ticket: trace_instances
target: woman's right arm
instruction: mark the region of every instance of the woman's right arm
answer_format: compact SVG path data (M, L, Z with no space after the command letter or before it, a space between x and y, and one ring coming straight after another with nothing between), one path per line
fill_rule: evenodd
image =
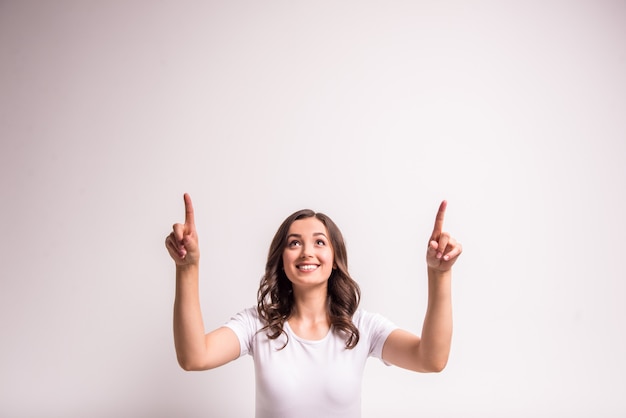
M174 224L172 233L167 236L165 245L176 265L176 293L174 307L174 338L178 362L184 370L206 370L221 366L239 357L240 349L239 341L235 333L231 329L224 327L219 328L205 335L204 327L199 298L199 261L200 257L192 203L189 194L184 194L185 208L185 224Z

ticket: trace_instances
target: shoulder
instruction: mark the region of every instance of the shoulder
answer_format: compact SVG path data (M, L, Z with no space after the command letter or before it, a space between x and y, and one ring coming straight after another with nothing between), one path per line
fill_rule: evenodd
M231 329L237 336L239 340L241 349L240 355L246 354L252 352L252 343L258 332L263 326L261 323L256 307L249 307L237 313L224 323L224 326Z
M371 338L375 340L385 340L388 335L394 330L398 328L394 323L380 313L372 312L359 308L353 316L353 322L361 334L361 337L367 338Z
M359 329L362 327L367 327L381 325L394 325L391 321L384 316L379 313L367 311L367 310L359 308L353 315L353 322Z
M263 327L256 307L250 307L240 311L231 317L224 325L231 328L235 328L239 330L246 330L246 333L254 333Z
M252 306L240 311L234 315L230 318L229 322L231 321L242 322L252 324L260 321L259 315L256 307Z

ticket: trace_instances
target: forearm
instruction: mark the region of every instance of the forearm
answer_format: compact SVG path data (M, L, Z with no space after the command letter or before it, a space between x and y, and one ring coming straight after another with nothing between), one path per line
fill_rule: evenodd
M451 346L452 332L452 322L451 281L451 269L445 272L441 272L428 268L428 305L422 330L421 341L419 347L419 356L422 358L423 364L427 364L433 371L439 371L443 369L447 363Z
M176 293L174 305L174 335L175 345L178 361L182 368L189 370L194 368L204 358L206 350L205 333L199 298L199 268L197 264L192 265L176 267Z

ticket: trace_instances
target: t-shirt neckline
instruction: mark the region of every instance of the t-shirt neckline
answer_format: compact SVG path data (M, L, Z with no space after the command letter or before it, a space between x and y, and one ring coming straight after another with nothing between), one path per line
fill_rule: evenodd
M297 335L293 330L288 322L289 321L285 321L284 325L289 335L298 341L310 345L314 345L323 343L330 338L333 331L333 325L331 325L326 335L322 338L318 340L311 340L303 338Z

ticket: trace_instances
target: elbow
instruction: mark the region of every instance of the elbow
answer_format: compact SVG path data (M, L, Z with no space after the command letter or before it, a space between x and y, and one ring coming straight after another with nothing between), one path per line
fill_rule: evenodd
M448 360L446 356L446 358L430 359L421 363L421 366L417 371L424 373L440 373L446 368Z
M179 362L179 366L185 371L188 372L193 371L197 371L197 369L188 364Z
M440 373L445 369L446 365L446 363L439 363L431 366L431 368L427 371L430 373Z
M450 351L448 347L448 349L442 349L428 350L420 352L418 351L418 358L422 359L419 361L420 365L420 371L427 373L440 373L446 368L449 358Z
M196 365L185 363L181 363L179 362L180 367L185 371L188 372L199 371L203 371L207 369Z
M426 370L427 373L438 373L442 372L445 368L447 364L447 358L430 362L427 367Z
M178 363L181 368L185 371L196 371L196 370L193 365L189 362L179 359L178 358Z
M183 370L188 372L193 371L200 371L207 370L207 367L205 367L196 362L190 360L190 359L178 357L178 363L179 365Z

